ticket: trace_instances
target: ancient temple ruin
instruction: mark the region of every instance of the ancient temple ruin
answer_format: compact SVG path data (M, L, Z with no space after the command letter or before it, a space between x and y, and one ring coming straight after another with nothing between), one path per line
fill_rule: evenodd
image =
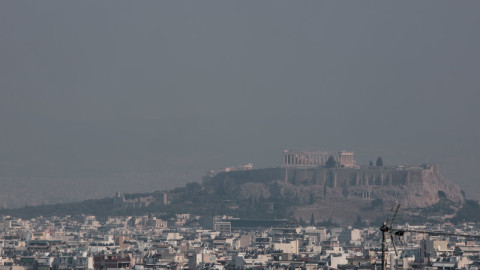
M349 151L330 152L322 151L318 151L314 152L304 151L284 150L283 155L282 163L282 167L315 167L324 166L326 161L331 157L336 161L339 166L344 167L355 167L355 162L353 158L353 152Z

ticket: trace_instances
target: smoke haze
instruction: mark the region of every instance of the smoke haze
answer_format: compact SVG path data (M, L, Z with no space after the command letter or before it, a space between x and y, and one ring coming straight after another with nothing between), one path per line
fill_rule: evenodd
M423 1L392 2L388 1L341 2L333 1L250 1L154 2L108 1L94 2L74 1L1 1L0 6L0 167L0 205L11 206L69 201L110 196L117 192L145 192L180 186L188 182L199 181L206 170L253 162L257 168L280 165L282 149L319 150L353 150L358 163L365 164L381 155L385 164L417 165L426 161L438 163L443 174L466 191L468 198L480 199L479 166L480 67L479 2Z

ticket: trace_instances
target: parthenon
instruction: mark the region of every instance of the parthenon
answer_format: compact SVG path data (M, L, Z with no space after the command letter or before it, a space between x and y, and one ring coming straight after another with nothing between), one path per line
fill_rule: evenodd
M355 167L355 162L353 158L353 151L326 152L320 151L316 152L300 151L288 150L284 150L283 154L282 167L313 167L324 166L329 157L333 157L333 158L340 166L345 167Z

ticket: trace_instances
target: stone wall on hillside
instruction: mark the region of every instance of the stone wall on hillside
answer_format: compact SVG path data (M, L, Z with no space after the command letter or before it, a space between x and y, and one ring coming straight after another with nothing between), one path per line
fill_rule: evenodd
M405 168L400 166L379 167L373 166L365 166L357 168L270 168L228 172L220 173L212 177L204 177L204 184L228 183L235 185L241 185L252 182L267 184L273 182L281 183L296 190L299 196L314 192L315 197L321 199L337 198L371 200L380 199L384 202L400 203L404 206L410 208L431 206L439 201L441 195L456 203L463 204L463 198L459 187L445 179L438 171L438 165L423 165L422 166Z

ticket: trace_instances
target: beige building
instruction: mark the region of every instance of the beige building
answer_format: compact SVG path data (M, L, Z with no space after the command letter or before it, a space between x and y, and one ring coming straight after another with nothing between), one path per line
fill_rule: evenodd
M274 243L274 249L276 250L280 250L285 253L297 254L299 253L300 241L299 239L295 239L297 240L293 240L287 243Z
M353 151L326 152L320 151L314 152L304 151L284 150L283 154L282 167L313 167L324 166L326 161L331 157L342 167L355 167L355 162L353 158Z

